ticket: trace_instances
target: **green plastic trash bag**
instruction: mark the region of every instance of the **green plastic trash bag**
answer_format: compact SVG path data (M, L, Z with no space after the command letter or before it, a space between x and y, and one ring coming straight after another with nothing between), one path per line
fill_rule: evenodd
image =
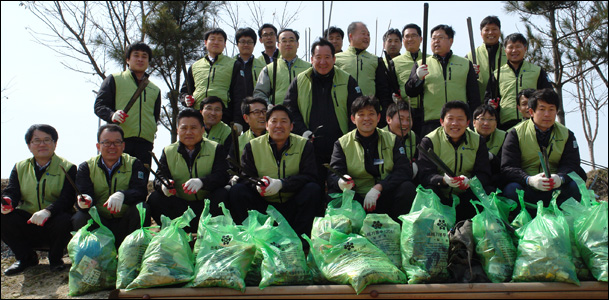
M248 235L248 239L253 239L252 233L254 233L256 228L265 224L270 217L255 210L248 210L248 216L242 223L242 225L238 225L241 231L245 231ZM261 273L261 266L263 258L262 253L258 247L256 247L254 257L249 270L246 276L245 281L247 286L259 286L262 278Z
M544 209L542 200L537 202L537 213L536 217L522 228L523 232L518 245L518 252L512 279L515 282L562 282L580 285L573 262L569 237L569 227L562 213L558 208L556 204L556 199L560 192L554 190L552 200L550 206L546 209Z
M135 230L124 239L118 250L118 261L116 287L118 289L124 289L137 277L140 271L144 254L154 234L150 229L150 227L144 227L146 213L146 209L143 207L143 203L139 202L136 206L139 213L140 221L140 229Z
M318 238L320 238L329 241L330 235L329 229L333 229L343 233L348 234L352 233L352 227L351 220L347 217L343 215L327 215L323 217L315 217L313 223L311 234L311 238L314 242Z
M368 214L364 220L360 235L366 237L369 241L386 254L394 265L400 270L402 266L400 247L400 237L401 229L399 224L386 214L376 214Z
M472 218L472 230L476 245L475 249L477 254L481 260L483 268L490 280L494 283L498 283L507 282L511 280L517 253L517 249L513 242L513 230L507 228L507 224L499 214L496 207L489 206L490 198L486 201L471 201L477 212L476 216ZM476 205L481 205L484 209L481 213Z
M593 277L588 268L584 262L578 247L577 244L576 232L574 228L575 221L580 218L587 216L589 209L573 198L570 198L563 202L560 207L563 212L569 228L569 233L574 265L575 265L578 279L581 281L586 280L593 280Z
M516 192L517 193L520 206L521 210L520 211L511 223L511 225L516 231L517 236L521 238L520 232L520 228L524 227L525 224L529 223L532 219L531 215L529 213L526 208L526 203L524 200L524 190L517 189Z
M302 235L304 239L308 240L311 246L310 250L314 257L318 267L326 279L334 283L343 284L350 284L358 295L362 291L369 285L374 284L388 283L401 284L406 283L406 277L403 272L398 269L385 254L367 239L361 235L353 234L346 234L330 229L332 233L330 241L320 240L314 244L306 235Z
M480 201L485 201L486 205L494 209L505 222L509 224L509 213L517 208L517 204L515 201L508 198L498 196L501 192L501 190L497 189L496 192L491 193L491 195L487 195L483 187L478 178L475 175L469 182L470 188Z
M366 213L362 205L358 201L354 200L355 192L352 190L345 190L342 194L338 193L330 194L329 196L334 199L329 202L325 211L325 215L343 215L347 217L351 220L352 230L354 232L359 232L363 224L363 221L366 216Z
M162 228L160 232L153 238L145 252L143 259L141 272L135 280L127 286L127 290L172 285L189 282L193 279L194 271L194 260L193 253L189 244L190 236L185 232L183 228L189 226L191 220L196 216L190 207L183 213L183 215L172 220L163 215L161 216Z
M455 215L454 205L451 207L441 204L439 197L431 190L422 188L419 184L417 188L417 194L413 203L410 213L398 217L402 222L402 228L401 235L402 267L408 277L408 284L444 282L450 277L447 270L448 260L449 242L448 231L454 225Z
M249 240L246 233L239 230L223 203L219 203L224 215L213 217L209 214L209 209L203 209L207 214L201 216L199 223L199 229L204 228L206 233L200 243L201 247L196 258L195 273L195 277L192 282L188 283L185 287L222 287L231 288L243 292L245 291L246 287L244 280L254 256L255 252L255 246L253 241ZM210 201L206 198L205 203L206 208L209 206ZM217 221L212 223L211 219L217 219Z
M70 259L72 260L72 265L69 272L69 296L76 296L107 289L112 289L116 286L117 254L114 236L110 229L102 224L98 213L96 207L91 207L88 212L92 217L87 224L75 232L67 247ZM98 224L99 228L88 231L94 223Z

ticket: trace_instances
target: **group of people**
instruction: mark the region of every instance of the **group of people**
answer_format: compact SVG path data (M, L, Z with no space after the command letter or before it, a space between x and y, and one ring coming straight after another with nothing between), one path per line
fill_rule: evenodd
M269 204L278 209L298 234L310 234L313 218L322 215L330 195L352 189L367 213L385 213L399 222L398 216L408 213L419 185L432 190L448 205L455 195L461 199L456 220L471 218L476 212L468 200L477 198L467 187L475 175L489 193L501 188L505 197L518 200L516 190L524 190L526 201L550 203L552 190L561 189L559 203L571 197L580 198L576 184L566 175L574 170L585 178L574 133L555 121L560 102L543 69L524 60L528 43L521 33L510 34L500 43L500 20L490 15L479 24L484 44L476 49L477 62L455 55L451 49L456 32L447 24L431 28L431 55L424 57L421 51L422 34L419 25L407 24L402 31L391 29L383 36L384 58L369 53L370 33L363 22L352 22L347 29L349 47L343 51L344 31L332 26L311 47L311 64L298 57L299 35L295 30L264 24L257 32L250 28L237 29L234 39L240 52L234 58L224 55L228 35L217 27L205 33L206 55L191 65L179 95L183 108L177 116L178 141L165 147L154 171L152 167L153 144L161 107L160 89L148 79L147 69L153 51L142 41L128 47L125 58L129 69L106 77L95 100L95 115L108 122L97 131L97 155L77 166L55 154L59 134L51 125L32 125L24 137L33 157L17 163L11 173L8 186L2 193L2 240L14 251L17 262L3 272L9 276L39 263L35 248L48 247L51 270L64 269L62 257L72 231L83 227L91 217L88 210L95 205L103 224L113 230L117 247L127 235L142 225L135 204L143 202L146 209L145 224L161 223L161 214L175 219L190 207L197 216L186 229L194 233L206 199L211 199L211 215L221 214L218 204L224 203L238 225L248 216L249 209L264 212ZM537 153L546 150L550 176L546 176ZM148 196L147 185L151 172L156 190ZM258 58L252 52L257 41L265 46ZM431 158L432 151L444 165Z

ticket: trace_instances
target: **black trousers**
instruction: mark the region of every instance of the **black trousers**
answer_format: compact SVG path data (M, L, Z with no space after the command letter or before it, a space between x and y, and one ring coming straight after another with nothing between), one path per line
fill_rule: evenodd
M14 211L1 217L1 238L13 252L17 260L23 260L36 253L32 249L49 247L49 263L56 264L62 260L64 250L71 238L72 225L70 221L71 214L64 212L53 215L45 222L44 226L40 226L33 224L26 224L32 215L28 212L20 209L15 209Z
M304 233L310 236L313 220L317 211L322 203L323 196L321 187L317 183L309 182L302 187L292 198L283 203L276 203L268 202L261 196L247 186L242 184L237 184L230 189L229 196L229 200L232 208L231 213L235 222L241 225L248 215L248 210L255 210L266 214L267 205L273 205L286 219L291 226L299 236Z
M143 164L146 164L151 167L152 156L149 152L153 150L153 143L150 142L144 139L135 137L125 138L125 148L124 152L139 159ZM145 177L147 182L149 178L149 173L146 169Z
M409 213L411 207L416 194L416 186L410 181L405 181L397 187L397 189L391 193L382 192L376 204L376 209L373 211L368 213L387 214L395 221L401 224L401 222L398 217L405 214ZM355 194L354 199L361 203L363 205L365 195L361 196L359 194Z
M124 215L119 218L107 218L100 216L101 223L110 229L114 235L116 248L118 249L125 237L134 231L141 228L141 222L138 210L137 210L136 205L130 205ZM78 230L87 224L88 220L92 218L88 212L89 211L79 210L72 217L72 225L74 230ZM144 225L146 227L151 225L150 212L150 208L145 202L143 206L146 210ZM88 229L90 231L99 227L96 222Z
M195 214L195 218L190 223L189 227L183 228L187 232L197 232L200 217L204 208L204 200L194 201L189 201L175 196L167 197L161 192L155 191L149 195L147 202L151 209L151 215L157 224L161 226L161 214L173 219L180 216L190 207ZM227 205L228 191L222 187L213 191L209 194L210 204L210 212L212 216L216 216L222 214L222 212L218 205L222 202Z

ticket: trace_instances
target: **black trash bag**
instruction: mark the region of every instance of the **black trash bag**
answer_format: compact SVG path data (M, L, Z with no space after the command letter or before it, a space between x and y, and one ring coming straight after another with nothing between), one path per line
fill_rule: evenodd
M449 258L447 268L450 274L449 283L486 283L491 282L486 274L478 257L475 251L475 242L472 230L472 221L469 219L459 221L449 232Z

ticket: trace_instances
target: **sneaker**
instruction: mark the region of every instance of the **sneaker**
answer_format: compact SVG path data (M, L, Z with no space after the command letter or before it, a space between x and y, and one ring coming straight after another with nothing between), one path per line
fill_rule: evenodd
M16 275L21 273L26 269L29 267L38 265L39 262L36 254L32 254L34 255L31 255L27 258L23 260L20 260L16 262L4 271L4 275L9 276Z

